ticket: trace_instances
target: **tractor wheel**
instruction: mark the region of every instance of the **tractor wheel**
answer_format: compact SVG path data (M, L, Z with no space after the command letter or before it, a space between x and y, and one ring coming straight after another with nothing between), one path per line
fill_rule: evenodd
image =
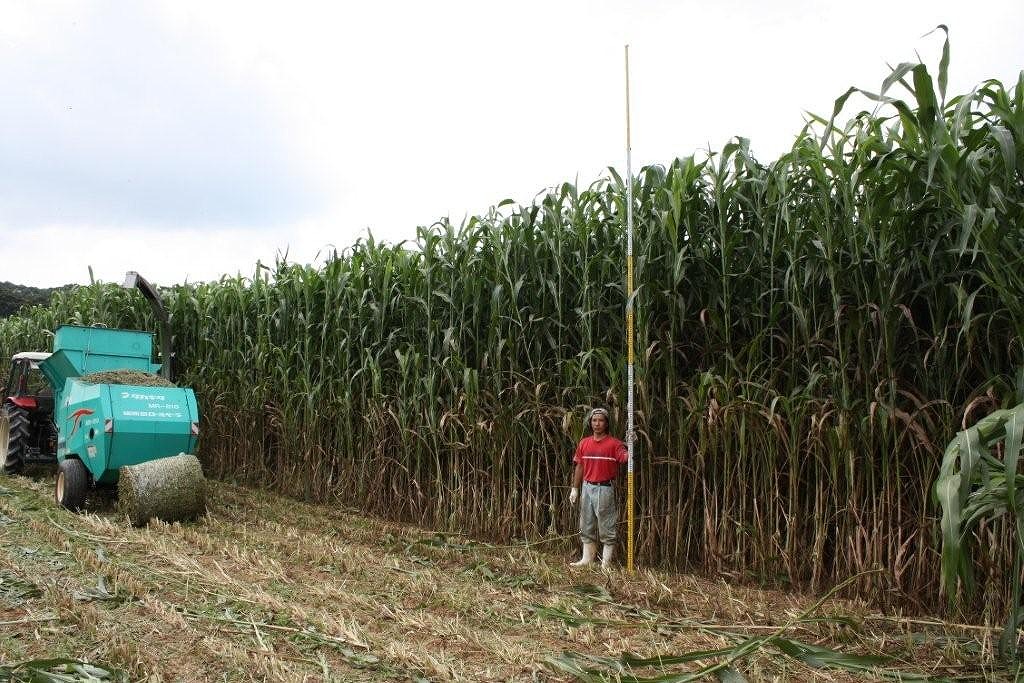
M85 502L89 482L88 473L84 465L80 460L73 458L68 458L59 463L55 491L55 499L57 504L73 512L77 512L81 510Z
M20 473L24 466L25 455L30 434L30 423L27 411L15 405L6 404L0 412L0 471L6 475L12 475Z

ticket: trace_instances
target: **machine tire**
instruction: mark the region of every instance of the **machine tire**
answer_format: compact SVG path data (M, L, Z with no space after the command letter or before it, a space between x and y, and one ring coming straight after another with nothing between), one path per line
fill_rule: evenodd
M89 479L88 473L83 463L75 458L67 458L59 463L55 488L55 499L58 505L73 512L79 512L84 505L88 489Z
M30 434L30 421L27 411L17 406L7 403L0 411L0 471L7 476L20 473L24 467L25 455Z

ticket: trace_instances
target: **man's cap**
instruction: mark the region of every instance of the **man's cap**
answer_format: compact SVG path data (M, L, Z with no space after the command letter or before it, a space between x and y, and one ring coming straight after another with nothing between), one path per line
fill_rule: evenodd
M587 419L588 423L596 415L602 415L606 421L609 421L609 414L607 410L601 407L597 407L592 409L589 414Z

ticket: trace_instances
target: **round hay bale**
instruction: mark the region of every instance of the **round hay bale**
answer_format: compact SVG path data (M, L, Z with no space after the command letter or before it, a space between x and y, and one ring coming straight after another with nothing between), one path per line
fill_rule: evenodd
M121 513L126 514L133 525L141 527L154 517L169 522L194 519L204 514L206 507L206 486L200 463L196 455L180 454L120 468L118 486L118 508Z
M162 376L137 370L125 369L89 373L76 379L89 384L100 384L123 385L151 387L172 388L177 386Z

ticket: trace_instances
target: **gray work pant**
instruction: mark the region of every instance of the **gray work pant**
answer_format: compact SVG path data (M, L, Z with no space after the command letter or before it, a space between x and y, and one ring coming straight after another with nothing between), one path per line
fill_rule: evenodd
M599 486L583 482L581 491L580 504L580 532L583 543L595 543L599 540L604 544L610 545L615 543L618 513L614 486Z

